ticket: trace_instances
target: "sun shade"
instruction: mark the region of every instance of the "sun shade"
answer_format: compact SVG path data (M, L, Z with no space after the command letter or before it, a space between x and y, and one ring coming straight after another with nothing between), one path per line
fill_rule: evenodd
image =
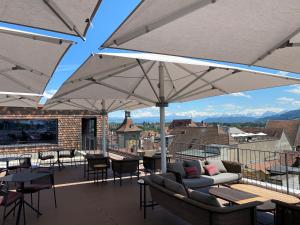
M23 94L18 95L17 93L15 94L1 94L0 92L0 107L37 107L41 96L37 95L21 95Z
M0 27L0 92L13 92L36 93L42 94L48 82L61 59L72 43L72 42L66 40L25 32Z
M58 99L54 98L48 100L45 105L44 108L46 110L84 110L93 111L99 113L105 111L106 113L124 109L129 110L139 109L140 108L147 107L147 105L145 105L136 101L127 100L123 100L101 99L67 99Z
M101 98L116 99L127 99L136 100L147 105L154 105L161 101L159 94L159 70L161 66L164 75L164 102L170 103L187 101L232 93L286 85L298 84L300 80L293 78L262 73L250 70L245 70L234 67L227 67L217 64L196 60L179 57L161 55L144 53L103 53L90 56L86 61L63 85L55 95L56 98L63 98L70 99L75 98L98 99L101 95Z
M100 0L26 0L0 0L0 21L8 23L22 25L37 28L53 31L74 35L84 38L94 16L101 2Z
M173 55L183 56L222 61L273 68L280 70L300 73L300 65L299 61L300 55L300 0L294 0L216 0L191 0L187 1L177 0L144 0L139 5L103 45L101 47L110 47Z

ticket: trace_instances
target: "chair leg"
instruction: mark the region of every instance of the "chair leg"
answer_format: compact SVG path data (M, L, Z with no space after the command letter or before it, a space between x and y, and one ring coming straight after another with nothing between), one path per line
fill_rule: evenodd
M55 187L53 185L53 190L54 198L55 208L57 208L57 204L56 193Z
M116 179L115 172L115 171L113 171L114 182L115 184L115 177Z
M23 224L26 225L26 221L25 210L25 203L23 200Z
M120 186L122 186L122 175L120 174L119 176Z
M40 211L40 191L38 191L38 211ZM38 212L37 215L38 216L39 216Z
M5 223L6 217L6 206L4 206L4 210L3 215L2 225L6 224Z

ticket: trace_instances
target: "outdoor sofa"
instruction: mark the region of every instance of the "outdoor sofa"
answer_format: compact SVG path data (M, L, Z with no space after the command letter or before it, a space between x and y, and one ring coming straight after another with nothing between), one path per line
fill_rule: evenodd
M143 178L146 184L148 184L150 189L152 200L172 213L192 224L211 225L257 225L256 216L256 206L262 203L258 202L253 202L240 205L224 206L212 195L189 189L188 190L181 184L171 179L158 175L153 174Z
M202 161L200 160L192 160L190 161L185 161L181 162L169 163L167 168L168 172L173 172L176 176L177 182L181 183L189 188L196 189L200 188L207 187L214 185L237 182L242 178L241 167L239 163L229 161L213 160ZM218 169L219 173L211 176L206 174L204 167L209 164L215 164ZM188 166L193 166L197 167L198 172L199 176L191 178L187 177L185 169Z

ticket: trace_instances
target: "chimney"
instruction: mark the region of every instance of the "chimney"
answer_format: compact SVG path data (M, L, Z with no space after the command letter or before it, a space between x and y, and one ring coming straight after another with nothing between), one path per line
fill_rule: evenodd
M130 112L131 111L125 111L125 118L131 117Z

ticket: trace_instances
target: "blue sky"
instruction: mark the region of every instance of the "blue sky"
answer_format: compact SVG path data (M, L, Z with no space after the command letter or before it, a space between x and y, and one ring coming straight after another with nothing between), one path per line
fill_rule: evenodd
M267 112L272 112L276 113L289 110L300 108L300 86L289 86L256 91L252 91L224 96L214 97L191 102L169 105L166 111L166 115L173 115L191 117L204 117L226 115L236 115L259 116ZM1 26L54 36L76 41L78 43L73 45L63 59L54 74L46 89L45 96L51 96L61 85L85 60L91 53L99 52L98 48L111 34L129 14L139 2L139 0L132 0L128 1L120 0L103 0L90 28L87 34L85 42L78 38L57 33L43 31L36 29L25 28L20 26L11 25L0 23ZM132 117L158 117L159 113L158 108L152 107L147 109L132 111ZM300 78L299 74L289 74L277 71L263 70L267 72L273 72ZM110 115L116 117L122 117L124 112L115 112Z

